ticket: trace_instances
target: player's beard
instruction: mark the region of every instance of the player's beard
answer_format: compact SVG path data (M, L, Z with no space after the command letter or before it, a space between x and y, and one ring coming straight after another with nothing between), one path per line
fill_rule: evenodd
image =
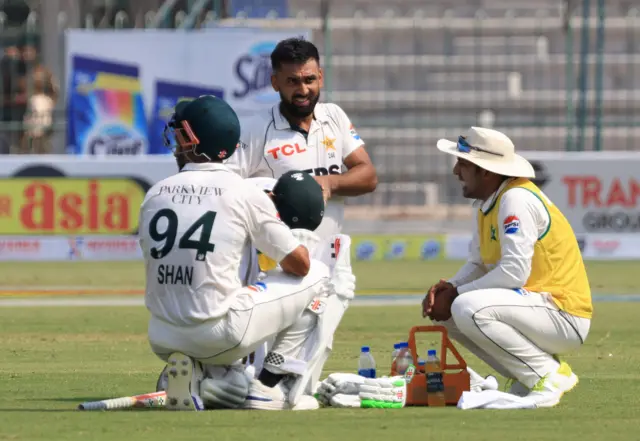
M281 105L286 113L290 116L294 118L306 118L313 114L315 107L319 100L320 96L320 91L314 96L309 96L309 104L305 106L301 107L296 105L291 101L290 101L280 92L281 101Z

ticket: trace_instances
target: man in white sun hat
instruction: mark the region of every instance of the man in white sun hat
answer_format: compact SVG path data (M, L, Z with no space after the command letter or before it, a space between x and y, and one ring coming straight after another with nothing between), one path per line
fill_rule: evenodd
M430 288L423 302L423 315L447 327L451 336L502 375L513 382L510 393L531 398L537 407L551 407L558 403L562 395L577 385L578 379L567 363L558 359L559 355L579 348L584 342L589 331L592 314L592 303L589 283L576 237L569 223L560 211L529 178L536 177L531 164L523 157L515 153L514 144L505 134L491 129L472 127L467 136L460 136L457 142L442 139L436 144L439 150L457 157L453 172L461 182L464 197L475 200L477 224L470 247L468 260L453 278L440 281Z

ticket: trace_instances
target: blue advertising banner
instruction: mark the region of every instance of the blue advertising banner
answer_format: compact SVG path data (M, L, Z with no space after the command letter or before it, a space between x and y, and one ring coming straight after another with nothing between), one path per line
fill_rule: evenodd
M75 55L72 59L73 72L69 91L68 108L69 122L67 130L68 136L68 149L70 153L99 155L110 154L144 154L147 150L147 124L139 76L139 70L137 66Z
M195 31L179 32L172 30L122 30L118 32L75 29L66 32L68 85L67 108L69 129L67 143L69 153L84 155L170 154L162 140L162 131L174 105L180 100L210 94L223 98L233 107L241 119L271 107L279 101L279 96L271 87L270 53L280 40L295 36L310 38L310 30L294 30L278 31L248 28L212 28Z

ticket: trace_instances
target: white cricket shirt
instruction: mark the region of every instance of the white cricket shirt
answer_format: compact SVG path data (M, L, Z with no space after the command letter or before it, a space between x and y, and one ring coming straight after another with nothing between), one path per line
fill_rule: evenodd
M290 229L278 219L274 204L264 192L221 164L203 164L187 164L181 172L155 184L147 193L140 210L140 243L146 265L146 284L145 303L151 314L174 325L194 325L226 314L239 289L250 281L250 274L255 265L252 245L279 262L299 245Z
M480 244L477 217L475 219L475 229L469 249L469 257L467 262L449 282L458 287L459 294L479 289L523 287L530 276L534 247L538 239L547 230L550 220L548 212L541 201L532 193L525 189L516 187L506 191L501 198L498 217L501 226L504 220L515 213L519 219L519 229L518 234L506 234L502 228L498 228L501 250L501 259L497 265L484 265L480 255ZM485 201L478 200L474 202L474 207L485 212L492 206L497 196L511 180L505 180L495 193Z
M317 103L314 112L314 117L308 135L292 128L279 109L279 104L268 110L258 114L249 120L242 122L241 147L224 163L245 178L260 177L278 178L287 171L300 169L316 176L342 173L347 170L343 163L345 158L358 148L364 145L364 141L358 135L346 114L339 106L329 103ZM323 220L316 232L321 239L325 239L341 232L344 218L344 197L334 196L328 201Z

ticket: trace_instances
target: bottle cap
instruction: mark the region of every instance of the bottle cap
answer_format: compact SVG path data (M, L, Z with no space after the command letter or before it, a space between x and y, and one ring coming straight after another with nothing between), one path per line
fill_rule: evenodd
M394 345L394 349L398 349L402 347L401 345L403 344L400 342L395 344Z
M402 343L398 343L400 344L400 348L408 348L408 342L400 342Z
M362 346L361 351L362 352L366 353L370 352L370 347L368 346Z
M428 356L435 356L436 354L436 350L430 349L432 350L428 350Z

